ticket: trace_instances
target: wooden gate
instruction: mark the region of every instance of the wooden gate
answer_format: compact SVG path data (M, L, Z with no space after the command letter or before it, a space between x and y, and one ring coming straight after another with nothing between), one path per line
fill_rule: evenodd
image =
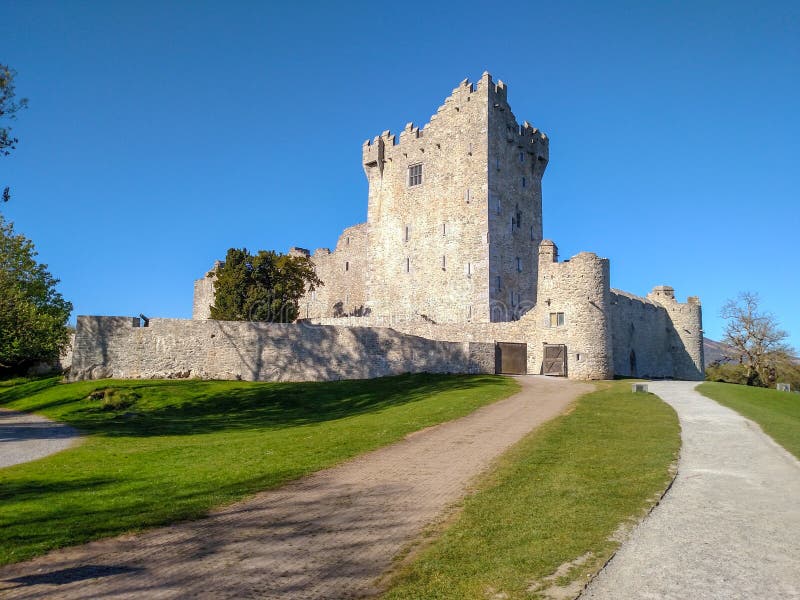
M523 343L512 343L498 342L496 345L495 363L496 361L496 373L501 374L527 374L527 344Z
M566 345L544 345L544 356L542 366L542 374L546 375L561 376L566 376L567 372L567 352Z

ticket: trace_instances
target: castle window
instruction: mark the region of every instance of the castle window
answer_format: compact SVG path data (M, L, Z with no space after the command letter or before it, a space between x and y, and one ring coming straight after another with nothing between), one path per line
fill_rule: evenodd
M443 271L446 270L446 256L443 255L442 258L441 267Z
M516 257L516 267L518 272L522 272L522 262L520 257Z
M468 276L466 277L471 277L472 273L472 267L471 262L467 262L465 268L465 274Z
M349 245L350 243L350 239L349 235L346 239L346 244Z
M421 185L423 181L423 167L422 163L417 163L419 164L410 165L408 169L408 186L410 187L414 186Z
M530 238L533 242L535 239L535 235L534 228L535 227L531 226L530 231Z
M498 158L497 157L495 161L496 163L496 168L499 172L500 168L500 159Z
M406 273L409 273L410 271L410 258L407 257L406 260L405 267Z
M471 193L469 188L468 187L465 191L465 200L468 204L470 202L471 198Z
M562 312L554 312L549 314L550 320L550 327L556 327L563 326L565 322L564 313Z
M523 188L526 187L526 178L524 177L522 177L521 183Z
M524 152L520 152L519 155L519 160L520 162L524 162Z
M410 237L410 226L408 225L405 226L404 237L404 241L407 242L409 241Z
M346 272L349 271L349 261L346 261L345 264L345 270Z
M444 223L442 225L442 235L445 236L447 235L447 225L448 224Z
M501 291L502 287L501 275L500 277L499 274L496 278L496 289L498 292Z

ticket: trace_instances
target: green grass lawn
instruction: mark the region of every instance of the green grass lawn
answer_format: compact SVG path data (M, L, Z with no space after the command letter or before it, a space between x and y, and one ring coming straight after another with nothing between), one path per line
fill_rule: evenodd
M705 382L698 386L697 390L704 395L736 411L759 424L764 431L790 452L800 459L800 395L776 390L716 382Z
M263 383L200 381L98 381L62 384L53 378L0 387L0 406L38 413L79 428L87 437L81 445L37 461L0 470L0 564L19 561L56 548L142 528L200 516L212 508L277 485L395 441L413 431L468 414L475 409L519 390L513 379L490 376L410 375L372 380L313 383ZM92 400L91 392L113 386L115 394Z
M501 458L498 468L479 482L477 492L465 500L461 511L430 546L419 550L414 559L399 567L385 599L443 599L534 598L552 583L583 582L608 559L620 542L611 539L621 524L640 519L671 481L670 465L676 460L680 446L680 429L675 411L652 394L632 394L629 381L599 384L604 389L582 396L571 411L535 430ZM558 568L584 555L585 561L579 567Z

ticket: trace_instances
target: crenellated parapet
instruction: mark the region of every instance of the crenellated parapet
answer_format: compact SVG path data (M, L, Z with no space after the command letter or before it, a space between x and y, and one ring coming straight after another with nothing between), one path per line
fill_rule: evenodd
M656 286L646 297L664 307L672 327L674 338L670 348L673 354L675 377L680 379L699 380L704 379L704 356L703 341L702 308L699 298L695 296L688 297L686 303L677 302L672 286Z

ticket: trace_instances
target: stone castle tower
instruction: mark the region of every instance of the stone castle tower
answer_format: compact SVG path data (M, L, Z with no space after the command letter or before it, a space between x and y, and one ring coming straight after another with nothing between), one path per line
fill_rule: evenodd
M334 250L291 248L290 253L310 256L324 286L307 293L300 303L301 318L312 323L353 327L391 327L401 332L441 341L490 343L511 344L504 353L521 352L521 372L562 374L584 379L609 378L612 374L701 379L703 368L701 304L696 297L680 304L669 286L656 286L646 299L611 288L609 260L585 251L559 263L556 244L543 238L542 179L549 160L549 138L526 121L519 124L509 106L505 84L484 73L475 85L464 79L421 129L410 122L397 137L387 131L362 145L362 165L369 184L367 221L344 230ZM194 319L208 319L213 294L213 271L195 283ZM498 358L498 371L506 368Z
M495 84L486 72L475 86L464 80L422 129L409 123L398 138L387 131L363 145L363 165L369 184L368 211L370 269L366 276L367 297L365 305L373 315L422 313L438 322L509 320L535 304L539 244L542 240L542 209L541 180L548 161L548 138L526 122L520 126L511 111L503 82Z

